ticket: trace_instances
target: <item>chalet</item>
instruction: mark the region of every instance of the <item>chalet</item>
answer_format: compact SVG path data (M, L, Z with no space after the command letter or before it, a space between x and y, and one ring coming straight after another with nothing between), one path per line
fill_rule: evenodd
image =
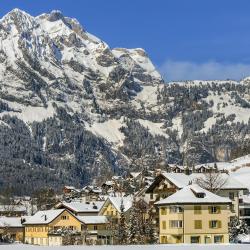
M86 200L90 202L91 201L97 201L100 197L101 196L103 191L101 187L89 185L88 185L84 187L83 187L81 191L82 196L84 196Z
M74 186L64 186L63 191L64 194L68 194L74 192L78 191L77 190Z
M128 214L130 209L131 209L133 202L133 198L131 197L108 197L108 198L104 203L100 210L99 215L101 215L106 216L114 221L118 221L119 217L120 218L121 209L121 204L123 204L124 208L124 212L127 217Z
M68 229L73 230L80 233L82 228L82 223L75 215L68 211L64 209L55 209L57 210L52 210L38 211L35 215L31 216L23 223L25 230L25 237L24 239L25 243L45 246L50 245L61 245L63 244L61 236L55 237L56 233L63 229L67 228ZM52 235L54 237L48 237Z
M221 197L202 188L195 184L186 186L180 190L166 198L155 203L159 208L159 227L160 243L164 244L169 243L212 243L229 243L228 226L231 200L227 198Z
M11 240L14 241L23 242L24 238L24 228L22 224L22 218L20 217L9 217L1 216L0 219L0 242L4 242L5 240L5 236L8 235L9 235Z

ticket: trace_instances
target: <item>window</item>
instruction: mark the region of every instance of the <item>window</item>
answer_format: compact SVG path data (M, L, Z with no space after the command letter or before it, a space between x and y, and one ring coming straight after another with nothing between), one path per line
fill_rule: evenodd
M162 244L167 243L167 236L161 236L161 242Z
M154 194L152 193L150 193L150 199L152 200L154 198Z
M69 216L66 216L65 215L61 216L62 221L63 220L65 220L69 219Z
M182 221L180 220L170 220L170 228L182 228Z
M232 213L235 213L235 208L234 204L230 204L230 209Z
M183 212L183 208L179 206L171 206L170 209L170 213L182 213Z
M202 212L201 207L201 206L194 206L194 214L201 214L201 210Z
M221 221L213 220L209 222L210 228L221 228Z
M209 213L214 214L216 214L220 213L220 207L216 206L213 206L209 207Z
M211 224L211 228L217 228L218 222L215 220L211 221L211 222L210 226Z
M191 236L191 243L193 244L200 243L200 236Z
M94 230L97 230L97 225L94 225Z
M235 196L234 192L229 192L229 198L232 200L236 199L235 198Z
M164 229L165 231L166 227L166 221L162 221L162 229Z
M166 215L167 213L167 212L166 208L161 208L161 215Z
M221 235L216 235L218 236L214 236L214 243L223 243L223 236Z
M202 229L202 221L200 220L195 220L194 223L194 228L197 229Z

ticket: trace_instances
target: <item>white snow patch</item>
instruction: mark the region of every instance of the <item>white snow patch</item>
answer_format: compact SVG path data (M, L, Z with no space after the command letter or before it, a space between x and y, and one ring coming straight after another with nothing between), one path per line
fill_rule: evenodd
M245 108L238 106L235 105L237 104L231 103L233 101L229 94L226 93L220 96L210 92L208 97L203 99L208 102L213 101L213 105L214 106L209 109L213 112L213 116L207 119L204 123L204 128L200 131L203 132L207 132L216 122L216 115L219 114L224 114L225 116L226 117L232 114L235 114L236 116L233 122L235 123L239 122L243 122L247 125L249 118L250 120L250 108ZM223 108L225 102L226 106L224 107ZM219 109L217 108L219 105Z
M143 126L146 128L148 128L150 133L154 136L156 135L160 135L165 137L168 138L168 136L165 131L162 127L164 124L165 123L156 123L146 120L140 119L136 120Z
M135 98L136 102L141 101L147 104L152 105L157 105L157 86L143 86L143 89L139 92ZM162 88L163 85L160 85L158 86Z
M113 144L121 146L125 137L123 133L119 130L123 125L123 123L121 120L111 119L102 123L96 122L91 125L91 126L88 124L86 124L86 129L90 131L98 136L102 137L108 141L109 142Z
M0 116L1 117L5 115L15 116L22 120L26 123L31 123L35 121L40 122L41 122L44 120L54 116L55 112L54 107L53 109L52 103L49 103L47 108L41 107L26 106L16 103L10 103L10 106L15 109L20 111L21 112L17 112L9 111L11 112L6 111L1 113Z
M181 138L183 131L182 120L181 116L176 116L178 117L174 117L172 120L172 124L173 122L172 128L173 130L177 130L178 131L178 135L180 139Z

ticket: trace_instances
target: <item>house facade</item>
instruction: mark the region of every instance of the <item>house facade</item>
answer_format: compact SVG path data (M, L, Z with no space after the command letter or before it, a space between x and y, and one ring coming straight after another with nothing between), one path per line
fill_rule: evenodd
M22 224L22 218L18 217L11 217L1 216L0 219L0 242L4 242L6 235L8 235L8 236L12 241L23 242L24 238L24 228Z
M174 194L163 200L156 202L156 204L159 208L159 235L161 244L192 243L229 243L228 227L230 208L231 201L227 198L221 197L201 188L197 185L189 185L178 191Z
M49 236L54 234L61 229L65 228L79 232L81 232L81 226L82 224L80 220L70 212L64 209L59 209L57 210L53 210L39 211L34 215L27 219L27 221L23 223L24 227L24 242L28 244L39 245L43 246L54 245L62 245L62 241L58 235L55 241L53 236L53 241L57 242L56 244L49 241Z

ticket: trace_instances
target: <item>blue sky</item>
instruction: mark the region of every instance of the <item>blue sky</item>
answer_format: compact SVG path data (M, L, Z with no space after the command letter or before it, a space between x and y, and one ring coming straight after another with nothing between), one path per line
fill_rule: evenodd
M39 0L35 1L27 0L0 0L0 15L2 16L15 7L22 9L32 15L36 15L56 9L61 10L64 15L77 18L86 30L102 39L112 47L125 47L129 48L140 47L145 49L154 63L167 80L206 79L223 79L227 78L238 79L250 75L250 0L122 0L55 0Z

